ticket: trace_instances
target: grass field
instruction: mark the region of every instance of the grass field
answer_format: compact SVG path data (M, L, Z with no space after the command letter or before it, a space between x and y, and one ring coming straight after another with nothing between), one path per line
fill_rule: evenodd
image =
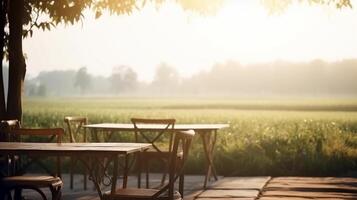
M326 175L356 175L357 169L357 99L318 100L306 99L284 100L256 100L200 98L196 99L176 98L106 98L72 98L40 99L24 99L24 114L23 125L30 127L63 127L63 117L67 115L80 115L89 117L90 123L109 122L130 122L130 117L169 117L176 118L178 123L229 123L230 127L219 132L215 155L215 161L219 174L228 176L233 175L311 175L315 176ZM196 139L191 152L187 169L188 173L195 173L202 172L204 159L200 140ZM122 140L124 137L117 136L116 140Z

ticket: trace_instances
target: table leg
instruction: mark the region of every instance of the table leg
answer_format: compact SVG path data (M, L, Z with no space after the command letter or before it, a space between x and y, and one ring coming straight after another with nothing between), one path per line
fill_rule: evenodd
M214 168L213 157L213 152L216 140L216 131L213 132L209 131L201 131L203 132L198 132L201 137L203 146L204 152L206 159L206 173L203 187L206 188L208 180L209 181L211 177L212 174L214 176L215 180L219 180L218 179L215 167Z
M123 183L122 188L126 188L127 187L128 175L129 168L128 159L128 155L125 155L125 161L123 175Z
M108 162L112 160L114 161L113 175L112 178L109 178L105 171L107 170L108 166L109 163L107 164L103 164L103 160L95 158L86 158L80 159L83 163L89 173L89 178L93 183L100 199L102 200L103 199L103 195L102 191L101 186L102 183L107 186L111 184L111 192L115 191L116 185L116 181L118 177L118 155L116 155L111 158L108 158ZM104 183L104 177L108 177L109 183Z
M143 159L141 153L140 155L140 151L137 155L137 159L138 165L137 163L138 178L138 188L141 188L141 179L142 165L143 165L142 160Z
M87 158L87 160L82 160L85 165L89 171L90 181L91 179L96 189L100 199L102 200L103 198L103 196L100 185L101 177L99 174L101 172L99 172L100 170L98 169L99 167L95 158L94 161L91 159Z
M111 194L115 194L117 180L118 178L118 163L119 158L118 157L120 156L116 156L114 159L113 175L112 181Z
M211 150L210 148L211 152L210 151L211 159L211 163L212 163L211 165L213 173L215 180L218 180L217 173L216 169L213 163L214 149L216 143L217 135L217 130L214 130L212 134L213 134L211 141L212 142L211 145Z

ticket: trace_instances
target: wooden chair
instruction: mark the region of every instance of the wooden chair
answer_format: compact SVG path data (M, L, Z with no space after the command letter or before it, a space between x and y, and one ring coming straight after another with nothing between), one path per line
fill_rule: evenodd
M6 142L10 140L10 136L7 132L8 130L17 129L21 126L19 121L17 120L2 120L0 123L0 130L1 140L2 142Z
M2 120L0 123L0 137L1 137L0 141L3 142L7 142L11 140L10 137L10 136L7 132L7 131L12 129L16 129L20 128L20 122L17 120ZM12 158L6 155L0 155L0 167L1 165L0 177L8 176L13 173L13 168L11 165L11 160L13 160L16 158Z
M52 194L52 199L55 200L61 199L61 189L63 185L62 181L59 176L60 176L60 160L57 156L56 169L56 174L53 174L53 176L31 176L17 175L6 177L0 179L0 199L11 198L11 191L15 190L14 197L15 200L22 199L22 189L31 189L37 191L41 195L42 199L47 200L47 199L41 188L49 188ZM7 133L12 137L21 140L23 136L42 138L48 137L52 140L55 139L57 143L61 143L61 137L65 131L61 128L53 128L51 129L17 129L7 130ZM30 159L30 161L24 165L27 166L37 160Z
M83 139L79 142L85 142L87 141L86 137L86 129L82 126L87 124L88 120L86 117L80 117L68 116L64 118L65 125L66 124L70 139L70 142L73 143L77 142L78 138L82 137L83 135ZM70 189L73 189L74 172L74 168L78 161L78 159L71 157L70 166ZM85 168L83 166L83 184L84 190L87 190L87 173Z
M141 142L150 143L154 146L149 150L140 154L138 160L138 187L141 188L141 178L142 166L146 167L145 168L146 180L146 188L149 188L149 178L150 164L152 164L152 161L161 161L164 165L164 169L161 181L161 185L163 185L165 181L168 168L169 157L171 154L173 143L175 119L148 119L132 118L131 121L134 125L135 139L136 142ZM149 126L151 125L158 126L162 126L162 130L151 130L145 129L145 126ZM159 143L163 144L165 145L160 145Z
M180 131L176 133L173 141L172 152L169 161L169 180L167 184L158 189L136 188L125 188L109 191L103 194L103 198L106 200L170 200L176 200L183 199L183 191L184 175L183 171L185 162L187 158L189 150L193 137L196 133L192 130L187 131ZM179 178L179 191L175 191L175 183ZM180 151L182 156L176 156Z
M83 140L80 142L86 142L86 131L83 127L83 125L86 125L88 121L89 120L85 117L80 117L66 116L68 117L64 117L64 121L67 126L67 130L69 134L71 144L72 143L78 142L75 140L79 137L82 137L81 133L83 130Z

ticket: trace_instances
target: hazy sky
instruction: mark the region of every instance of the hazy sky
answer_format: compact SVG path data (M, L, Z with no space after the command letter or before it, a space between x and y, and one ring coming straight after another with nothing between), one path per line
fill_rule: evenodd
M66 69L77 69L83 66L87 67L90 73L101 75L109 75L115 66L124 65L131 66L139 75L139 79L150 81L158 64L164 62L176 67L181 75L186 76L201 70L208 69L215 63L230 60L235 60L244 64L266 62L273 61L279 59L291 61L308 61L314 59L321 59L332 61L348 58L357 58L357 8L351 9L338 10L323 6L293 5L282 14L270 15L266 9L261 5L259 0L250 0L248 1L232 1L228 3L214 16L200 16L196 14L184 12L181 8L173 3L168 3L158 9L153 6L149 6L128 16L104 16L96 20L92 14L86 14L83 22L75 25L60 26L50 32L35 31L32 38L24 39L24 51L27 55L28 74L33 76L43 70ZM352 1L356 7L356 1Z

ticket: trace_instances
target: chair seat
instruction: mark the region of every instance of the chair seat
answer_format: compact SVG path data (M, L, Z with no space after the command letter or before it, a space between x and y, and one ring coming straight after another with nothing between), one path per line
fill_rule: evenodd
M116 194L111 194L110 191L104 193L104 199L107 200L150 200L154 199L154 194L155 195L160 190L155 189L145 189L139 188L141 189L135 188L126 188L124 189L117 189L115 193ZM155 199L158 200L169 200L167 192L165 192ZM180 200L182 199L180 194L178 191L174 191L174 196L173 200Z
M5 177L0 179L0 185L1 187L5 186L7 187L11 187L19 185L26 186L45 187L51 186L54 187L62 186L63 184L62 180L58 177L48 176L12 176L8 177Z

